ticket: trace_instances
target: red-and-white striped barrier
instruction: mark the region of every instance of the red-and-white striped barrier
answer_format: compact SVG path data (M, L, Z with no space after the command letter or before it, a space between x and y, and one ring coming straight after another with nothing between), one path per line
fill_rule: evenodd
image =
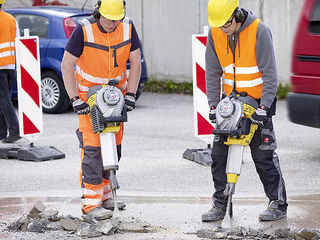
M16 50L18 95L20 135L26 138L33 143L43 132L41 89L40 55L39 52L39 40L38 36L29 36L28 29L25 29L25 36L16 38L15 42Z
M213 135L212 131L214 128L212 124L209 119L209 109L206 91L205 72L205 55L207 39L207 34L208 30L206 27L203 34L196 34L192 35L192 53L193 75L193 89L194 111L194 132L195 136L206 142L208 144L212 144L213 140Z

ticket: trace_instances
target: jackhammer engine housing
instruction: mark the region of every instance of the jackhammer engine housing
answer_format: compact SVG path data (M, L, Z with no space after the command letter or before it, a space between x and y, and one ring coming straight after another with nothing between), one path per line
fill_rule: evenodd
M87 94L87 102L91 108L90 116L93 127L93 133L112 132L118 132L120 129L120 122L127 122L127 113L124 107L124 97L121 91L117 88L113 82L108 85L100 85L94 86L90 88Z
M226 97L220 101L217 107L216 116L216 127L213 131L213 134L223 136L234 137L239 139L250 133L250 128L251 122L250 117L255 111L258 107L257 101L251 97L243 93L238 96L234 95L230 95Z

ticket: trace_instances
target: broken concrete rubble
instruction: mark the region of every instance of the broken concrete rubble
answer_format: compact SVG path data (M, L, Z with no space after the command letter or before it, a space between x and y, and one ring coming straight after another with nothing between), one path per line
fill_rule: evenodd
M309 240L313 240L320 239L320 232L316 230L309 230L305 229L301 231L302 230L291 230L288 228L275 228L271 227L263 229L258 229L258 230L250 228L246 229L247 228L239 227L241 228L225 229L220 228L212 229L207 229L198 230L196 234L199 238L208 239L235 239L233 240L240 239L280 239Z
M147 233L156 230L147 223L141 223L116 222L116 223L111 220L97 221L89 223L80 220L69 215L67 216L59 216L59 211L51 209L46 209L42 202L37 202L29 212L28 214L24 214L17 220L9 224L8 229L11 231L25 231L37 233L42 233L46 231L68 231L68 233L74 234L77 236L89 238L99 237L103 235L110 235L114 234L118 232L126 232Z
M100 237L103 235L111 235L119 233L127 233L136 234L162 232L170 231L170 228L166 226L161 226L155 227L146 222L141 222L132 217L129 223L124 221L116 223L111 220L106 220L89 223L82 221L78 218L73 217L69 215L65 216L59 216L59 211L52 209L46 209L42 202L37 202L30 211L29 213L23 215L17 220L8 225L8 229L11 231L19 231L37 233L41 233L49 231L59 231L79 237L90 238ZM191 234L203 239L231 239L235 240L246 239L282 239L305 240L313 240L320 239L320 231L307 229L300 230L285 228L278 228L272 225L263 229L259 229L240 227L236 227L229 229L224 229L220 227L214 227L210 229L203 229L187 234Z

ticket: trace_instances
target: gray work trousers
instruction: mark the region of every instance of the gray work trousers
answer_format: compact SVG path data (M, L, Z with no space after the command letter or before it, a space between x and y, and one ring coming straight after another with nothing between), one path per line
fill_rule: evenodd
M267 126L259 127L256 131L250 144L251 154L253 160L258 174L263 185L266 196L268 197L270 202L275 200L280 203L279 207L282 211L287 209L287 201L285 185L280 168L278 156L275 152L276 144L271 117ZM225 138L221 136L219 141L214 141L212 151L212 158L213 162L211 168L215 191L213 195L213 204L220 208L226 209L227 202L227 198L224 194L224 189L225 191L227 181L226 172L226 167L228 151L228 146L224 144ZM267 143L264 139L268 139Z

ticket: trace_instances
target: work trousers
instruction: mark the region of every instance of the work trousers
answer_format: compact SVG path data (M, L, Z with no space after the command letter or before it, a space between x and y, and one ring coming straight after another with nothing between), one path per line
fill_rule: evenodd
M276 144L275 136L271 119L269 119L268 126L263 128L259 127L256 131L250 144L251 154L258 174L263 185L266 196L269 198L269 201L278 201L280 210L286 210L288 204L287 203L285 185L280 168L278 156L275 152ZM226 167L228 152L228 145L224 145L225 137L221 137L214 140L212 151L212 160L213 160L211 168L215 191L213 195L213 204L220 208L226 209L227 201L227 197L224 193L227 181L226 172Z
M16 79L16 71L14 70L7 69L4 69L0 70L0 139L7 137L8 132L9 130L9 135L19 135L19 124L15 111L14 107L11 100L11 95L12 87Z
M84 214L101 205L103 201L104 201L112 197L112 191L110 186L109 177L109 171L104 171L103 166L101 152L100 138L99 134L95 134L91 123L89 115L79 115L79 128L76 132L77 136L79 140L79 146L81 149L81 161L80 180L82 192L81 203L82 201L82 213ZM121 142L123 134L123 125L121 125L120 131L116 133L116 142L117 148L118 160L120 160L121 154Z

